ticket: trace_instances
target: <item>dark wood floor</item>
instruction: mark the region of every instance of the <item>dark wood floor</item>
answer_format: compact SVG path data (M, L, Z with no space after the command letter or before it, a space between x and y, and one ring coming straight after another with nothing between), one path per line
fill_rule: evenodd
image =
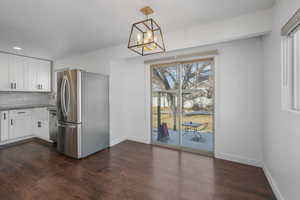
M83 160L74 160L56 153L55 149L44 144L34 141L0 150L0 199L7 200L25 200L29 199L40 200L67 200L72 199L95 200L146 200L150 199L165 200L251 200L260 200L273 199L272 192L262 170L258 168L183 152L127 141L109 149L95 154Z

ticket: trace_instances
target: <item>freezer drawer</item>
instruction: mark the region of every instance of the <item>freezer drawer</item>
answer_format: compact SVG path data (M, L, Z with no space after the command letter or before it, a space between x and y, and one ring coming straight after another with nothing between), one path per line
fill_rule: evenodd
M65 155L69 156L73 158L81 158L81 133L82 129L81 124L80 124L59 123L58 122L58 126L57 145L57 150Z

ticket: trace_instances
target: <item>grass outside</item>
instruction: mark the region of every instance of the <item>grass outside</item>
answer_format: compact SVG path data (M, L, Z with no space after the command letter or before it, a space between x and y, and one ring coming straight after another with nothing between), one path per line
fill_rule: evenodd
M206 129L202 130L204 132L213 132L213 116L211 115L195 115L191 116L183 116L181 124L182 123L187 122L200 123L205 124L203 123L208 123L208 125ZM167 123L168 128L173 128L174 122L173 117L171 113L168 109L161 109L161 123ZM153 128L157 128L157 108L154 107L152 111L152 126Z

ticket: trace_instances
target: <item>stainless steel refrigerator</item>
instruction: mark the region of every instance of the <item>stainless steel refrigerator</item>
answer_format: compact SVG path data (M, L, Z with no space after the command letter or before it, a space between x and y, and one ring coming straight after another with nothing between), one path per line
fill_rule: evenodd
M79 159L87 156L103 149L109 147L109 77L105 75L91 73L79 70L67 70L69 71L57 72L57 89L58 125L57 148L58 151L68 156Z

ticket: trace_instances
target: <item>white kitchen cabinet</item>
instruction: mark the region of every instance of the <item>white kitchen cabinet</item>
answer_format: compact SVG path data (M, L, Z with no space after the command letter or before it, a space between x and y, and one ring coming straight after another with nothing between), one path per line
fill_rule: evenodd
M44 140L50 141L49 116L49 111L45 108L36 108L32 109L24 109L5 111L0 111L0 143L7 143L22 139L28 138L28 136L34 136L40 138Z
M9 91L11 86L10 87L9 72L9 54L0 54L0 91Z
M43 121L37 120L36 122L35 120L34 128L34 132L35 136L42 139L50 141L48 140L50 140L49 133L49 123L47 121Z
M8 111L1 111L0 114L1 115L0 118L0 128L1 126L0 132L1 130L0 135L1 137L0 138L1 142L5 141L9 139L9 126Z
M37 108L33 110L33 117L34 131L34 135L39 138L50 141L49 130L49 111L45 108Z
M32 121L31 110L12 110L14 111L9 111L9 139L13 139L22 137L27 136L33 135L33 125Z
M50 92L51 90L51 63L47 61L40 61L40 65L38 71L38 75L37 79L40 85L41 89L41 91L46 92Z
M29 91L46 92L50 92L51 90L51 63L48 61L41 60L35 59L30 59L28 62L28 88Z
M51 92L51 62L49 61L31 58L3 53L0 53L0 91L9 91L44 92Z
M37 66L35 60L36 59L28 58L27 61L28 66L27 69L27 73L25 75L25 83L27 91L37 92L39 91L37 83Z
M26 91L25 84L26 86L25 82L26 70L27 72L28 65L26 61L25 57L13 55L10 55L9 58L9 75L10 85L11 91Z

